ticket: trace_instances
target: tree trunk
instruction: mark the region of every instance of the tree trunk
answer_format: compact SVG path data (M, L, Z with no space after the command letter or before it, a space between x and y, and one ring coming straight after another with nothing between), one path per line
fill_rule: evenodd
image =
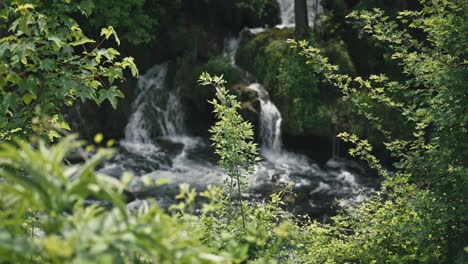
M294 4L295 18L295 29L296 37L300 39L303 39L307 37L309 29L308 21L307 4L307 0L295 0Z

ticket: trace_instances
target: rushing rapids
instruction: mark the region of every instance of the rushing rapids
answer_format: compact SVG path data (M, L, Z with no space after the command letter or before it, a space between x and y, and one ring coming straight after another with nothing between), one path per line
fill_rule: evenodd
M216 164L217 157L215 157L207 139L190 136L190 129L184 124L184 107L180 101L180 87L169 87L167 78L168 64L157 64L140 77L137 87L137 95L133 105L133 110L125 130L125 137L120 143L120 150L117 155L104 163L100 171L118 177L125 171L129 171L137 175L130 190L137 198L154 197L164 206L169 205L178 191L178 184L187 183L201 190L209 184L222 184L225 174ZM257 92L260 103L259 129L260 133L260 151L263 160L257 165L254 173L249 177L250 187L248 196L252 199L262 199L272 192L281 188L284 184L292 183L295 196L288 197L289 209L295 213L310 214L323 219L329 214L331 206L337 198L352 203L358 202L374 188L376 182L363 176L364 172L361 167L351 161L339 160L331 160L321 166L304 155L291 152L283 148L281 136L281 113L271 100L267 90L259 83L252 83L247 87ZM279 1L282 12L282 22L279 27L290 26L291 16L294 20L293 0L288 1ZM231 59L231 63L235 66L235 57L240 41L240 37L232 37L225 40L224 55ZM142 180L142 176L157 181L166 178L170 183L163 186L146 186Z

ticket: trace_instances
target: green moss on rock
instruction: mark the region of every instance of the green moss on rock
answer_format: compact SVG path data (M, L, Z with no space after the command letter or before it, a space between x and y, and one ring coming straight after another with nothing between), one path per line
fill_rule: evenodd
M294 36L294 32L289 29L270 29L243 42L237 55L237 61L240 66L254 74L264 85L283 116L283 133L294 136L329 136L332 132L334 117L334 107L338 94L328 91L334 87L325 85L320 75L314 72L311 66L306 64L306 60L289 47L286 40Z

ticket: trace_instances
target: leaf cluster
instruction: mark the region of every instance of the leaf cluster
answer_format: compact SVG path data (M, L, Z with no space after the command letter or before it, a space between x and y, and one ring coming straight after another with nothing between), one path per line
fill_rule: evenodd
M100 104L107 99L115 109L118 98L125 96L117 87L118 81L124 80L124 70L129 69L134 77L139 73L132 58L117 59L120 54L116 49L103 47L105 41L113 37L117 44L121 43L112 26L102 29L101 34L102 38L99 43L87 37L71 15L82 7L78 4L70 3L70 1L60 1L52 3L48 6L32 1L25 3L14 1L8 1L1 9L1 20L7 23L8 29L0 40L0 120L1 138L9 138L12 134L41 135L48 135L51 140L59 135L53 131L59 128L68 128L61 113L64 107L73 105L79 98L82 102L90 100Z

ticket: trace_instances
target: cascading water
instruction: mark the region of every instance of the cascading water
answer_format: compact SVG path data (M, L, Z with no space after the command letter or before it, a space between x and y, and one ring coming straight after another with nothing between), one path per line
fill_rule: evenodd
M363 184L357 182L363 179L358 175L363 172L354 170L352 162L331 160L327 163L327 169L323 170L319 166L304 155L292 153L283 149L281 134L282 117L280 112L276 106L271 100L267 90L259 83L251 83L248 88L257 92L260 103L259 123L260 137L260 149L263 160L256 167L254 175L249 179L253 190L258 193L277 188L277 184L293 182L295 192L301 193L310 198L303 207L317 209L329 206L333 200L339 197L346 197L348 202L353 203L361 201L365 193L372 191L369 183ZM294 27L294 0L278 0L281 11L281 24L277 25L277 28ZM231 64L238 68L235 62L235 58L241 39L242 33L237 37L226 38L225 43L224 54L231 59ZM313 25L316 15L322 12L320 1L308 0L309 25ZM266 30L265 28L245 29L254 35ZM303 209L297 207L292 210L299 212Z
M137 86L137 90L138 94L136 99L133 104L134 111L130 117L129 122L126 127L125 134L125 138L124 142L132 142L146 144L151 143L152 133L156 133L160 136L165 137L173 137L182 134L184 130L183 119L184 118L181 104L178 98L178 91L171 91L165 84L167 73L167 64L160 64L154 66L144 75L139 78ZM147 115L152 115L154 119L149 119ZM155 121L159 124L155 128Z
M139 78L137 85L137 95L133 105L133 110L125 130L125 138L119 143L123 150L112 159L105 163L101 171L118 177L123 171L130 171L140 176L145 175L154 180L166 178L175 186L180 183L185 182L195 185L214 183L219 183L223 177L216 165L212 162L197 159L194 154L207 148L202 139L189 136L184 125L184 111L179 99L180 89L172 89L166 85L168 66L165 62L154 66ZM144 191L144 186L137 178L132 186L134 192ZM171 188L169 196L174 196L175 188Z
M156 90L160 91L164 90L164 84L167 73L167 65L164 64L160 65L156 65L152 68L144 75L139 78L137 85L137 91L138 95L133 103L133 112L130 117L125 130L125 138L120 144L130 152L143 155L156 153L159 149L154 143L151 133L154 125L148 115L153 115L153 109L154 104L148 98L153 97L154 91Z
M177 184L188 183L200 189L209 184L220 184L226 176L218 166L211 150L203 139L190 136L184 124L184 108L179 99L179 89L167 85L168 64L160 64L154 66L141 76L138 82L136 99L133 104L133 110L125 130L125 138L120 142L121 150L117 155L103 164L101 172L119 177L125 171L130 171L139 176L145 176L153 180L164 178L168 179L173 183L160 187L146 187L140 177L136 177L130 191L138 196L143 195L155 197L163 207L174 202L173 198L178 191ZM260 103L259 123L262 161L256 166L255 174L250 177L250 198L267 196L273 191L278 189L280 184L292 182L294 191L300 199L293 202L289 209L294 213L307 214L323 217L328 214L330 206L336 198L345 198L351 202L358 202L363 196L359 193L372 191L373 181L365 182L368 178L359 177L364 173L351 162L331 160L322 168L315 162L303 155L292 153L283 148L281 133L282 116L279 110L271 100L267 90L260 83L252 83L247 87L257 92ZM287 27L294 26L293 0L280 0L282 23L277 27ZM235 63L235 57L241 40L240 36L225 39L224 55L230 59L233 66L239 68ZM249 32L259 33L266 29L260 28ZM251 76L246 72L246 76Z
M223 55L229 58L230 58L231 62L232 65L236 66L236 62L235 57L240 44L241 37L240 36L236 37L229 37L225 38L224 43Z
M279 5L281 14L281 24L277 25L278 28L285 28L295 27L295 23L294 0L278 0ZM316 16L323 12L321 5L320 0L307 0L307 9L309 24L310 26L314 25Z
M262 154L266 155L270 153L280 153L282 148L281 133L281 128L282 118L280 113L277 107L270 101L268 93L262 85L258 83L253 83L248 86L249 89L256 91L259 97L261 110L260 113L260 120L261 146Z

